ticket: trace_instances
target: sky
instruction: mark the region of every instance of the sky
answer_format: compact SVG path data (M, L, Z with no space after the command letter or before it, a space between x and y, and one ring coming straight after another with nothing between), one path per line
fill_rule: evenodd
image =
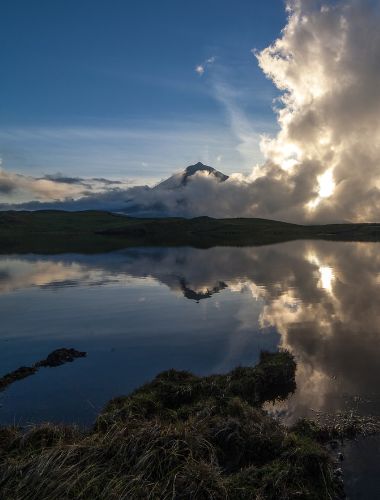
M59 173L65 176L102 177L125 180L136 185L155 182L188 165L200 161L214 166L228 174L236 171L248 173L263 157L259 146L260 134L273 132L277 127L271 101L279 93L259 68L251 48L263 49L277 37L286 21L285 5L279 0L256 1L252 0L195 0L188 2L173 0L55 0L3 0L0 22L0 50L1 68L0 91L0 153L3 170L37 177Z
M380 222L380 0L272 0L264 2L215 0L184 2L177 0L108 1L37 1L5 0L0 23L2 75L0 81L0 209L29 208L100 209L154 215L232 217L259 217L301 223L346 222ZM158 182L200 160L230 176L224 183L206 173L198 173L178 189L155 187Z

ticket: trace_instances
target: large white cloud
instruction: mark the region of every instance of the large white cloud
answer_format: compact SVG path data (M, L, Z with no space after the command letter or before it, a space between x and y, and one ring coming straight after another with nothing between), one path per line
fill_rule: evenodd
M222 184L214 182L212 178L196 178L176 200L186 207L188 215L239 216L257 216L299 221L378 220L380 212L380 61L379 2L356 0L328 4L311 0L296 0L287 2L288 22L279 39L266 49L255 53L261 68L281 92L276 111L280 130L277 136L263 138L261 146L268 160L249 177L237 176ZM173 194L163 194L164 203L173 211Z
M289 19L281 37L271 46L257 54L259 64L265 73L282 92L281 106L278 112L278 119L281 129L276 138L264 140L263 145L268 158L281 167L284 184L294 186L292 207L284 207L284 212L299 213L305 218L366 220L379 218L380 205L379 189L380 179L380 61L379 2L359 1L355 0L327 5L317 1L297 1L288 2ZM324 179L331 177L335 186L324 185L320 196L320 175L326 173ZM305 202L312 202L305 208Z

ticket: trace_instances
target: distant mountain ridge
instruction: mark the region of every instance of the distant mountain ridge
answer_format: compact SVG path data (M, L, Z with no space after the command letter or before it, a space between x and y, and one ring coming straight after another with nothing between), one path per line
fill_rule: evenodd
M185 186L190 178L196 174L200 172L214 177L221 182L225 181L230 177L210 166L205 165L199 161L198 163L189 166L183 171L179 173L173 175L156 185L153 189L176 189Z
M131 196L125 200L125 206L114 212L127 214L132 216L145 218L153 217L186 216L186 206L187 202L185 189L192 177L198 174L210 177L217 182L225 182L230 177L212 167L199 162L189 166L182 171L174 174L153 187L145 186L136 186L130 190ZM165 204L166 200L170 200L175 207L175 210L171 207Z

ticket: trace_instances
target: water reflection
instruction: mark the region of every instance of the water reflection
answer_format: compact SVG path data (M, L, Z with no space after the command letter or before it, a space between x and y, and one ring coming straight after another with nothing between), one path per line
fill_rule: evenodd
M290 420L315 410L328 411L356 406L362 412L380 414L380 397L377 383L380 373L380 258L379 244L314 242L289 243L259 248L217 248L205 250L186 248L158 249L131 249L106 255L12 256L0 258L0 363L3 373L42 358L53 349L65 346L87 351L89 355L86 359L32 377L16 384L0 395L0 423L52 420L90 423L107 400L118 394L124 394L153 377L157 372L172 367L191 370L199 374L226 371L237 365L255 363L261 349L289 348L298 360L296 393L279 409ZM376 467L379 455L379 440L372 440L363 446L349 445L346 482L353 498L378 498L380 487Z
M10 302L22 304L24 299L17 292L37 288L51 293L69 288L82 290L82 295L75 296L82 309L71 309L75 319L70 323L71 331L84 335L83 316L90 313L83 288L101 290L100 299L92 297L97 309L102 302L103 312L97 314L94 321L108 308L108 328L102 330L100 322L91 324L91 329L100 335L116 330L122 318L113 309L114 296L111 292L114 288L135 290L133 301L130 295L125 295L125 308L129 300L134 316L158 318L147 301L147 291L165 285L173 296L161 303L161 322L169 329L169 322L175 323L177 334L186 336L182 321L187 316L194 324L193 343L198 342L196 331L203 328L203 334L210 338L225 327L223 354L209 366L210 370L223 370L247 360L246 354L253 346L275 348L277 344L292 351L298 359L297 392L287 403L288 416L304 414L313 409L340 409L354 400L356 405L364 401L373 413L378 411L377 379L380 374L379 356L380 352L380 257L378 244L313 242L296 242L260 248L217 248L205 250L186 248L158 249L133 249L106 255L83 256L73 255L43 257L39 256L5 257L0 260L0 309L7 336L27 336L25 326L4 310ZM187 310L184 301L173 302L174 298L212 304L212 319L201 328L197 322L206 311ZM38 336L43 334L43 329L54 333L53 318L44 316L39 324ZM178 314L162 318L165 309L177 308ZM45 298L51 305L63 297L56 296ZM157 326L146 325L143 334Z

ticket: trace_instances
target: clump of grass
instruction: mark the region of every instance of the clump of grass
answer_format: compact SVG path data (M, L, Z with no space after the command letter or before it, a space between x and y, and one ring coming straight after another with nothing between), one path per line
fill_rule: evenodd
M298 433L307 436L320 442L327 442L333 440L353 439L359 436L365 437L380 433L380 418L377 416L369 416L361 415L354 411L341 411L336 413L316 412L313 420L303 419L297 422L293 429Z
M13 427L0 430L0 491L4 500L123 499L300 499L330 499L339 497L339 486L332 473L333 467L327 452L313 436L306 436L304 430L289 430L262 410L262 403L272 397L282 398L294 389L295 361L288 352L274 354L264 353L257 367L239 368L225 375L198 377L190 373L171 370L164 372L128 396L112 399L99 416L93 428L84 433L74 428L50 425L38 426L23 432Z

